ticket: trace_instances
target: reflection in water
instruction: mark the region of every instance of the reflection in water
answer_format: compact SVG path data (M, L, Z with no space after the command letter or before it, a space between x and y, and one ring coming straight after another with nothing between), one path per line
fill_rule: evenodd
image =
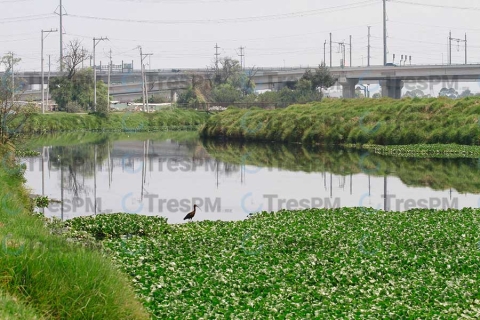
M223 143L199 140L195 138L181 139L146 137L140 140L120 139L99 135L95 141L73 145L41 146L41 157L26 160L28 184L37 192L60 201L43 210L46 215L67 219L82 215L115 212L125 212L167 216L170 222L181 222L185 213L191 211L194 204L199 204L204 210L195 219L207 219L236 220L245 218L252 211L274 211L282 209L300 209L310 207L365 206L386 210L401 211L425 205L432 208L477 206L480 191L479 170L476 159L410 159L387 157L361 152L338 149L307 148L299 145ZM36 181L41 179L41 184L37 186Z

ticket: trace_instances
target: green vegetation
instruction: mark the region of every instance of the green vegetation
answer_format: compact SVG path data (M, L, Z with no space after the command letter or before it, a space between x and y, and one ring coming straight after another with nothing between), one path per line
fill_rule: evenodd
M11 151L4 149L2 153L2 164L0 168L0 242L0 271L2 269L0 285L0 318L5 319L79 319L149 319L147 313L135 297L126 278L107 260L98 252L88 250L51 233L45 226L43 219L32 214L33 204L23 186L24 180L23 174L26 167L16 163ZM46 202L40 199L40 205Z
M423 158L480 158L480 146L471 146L451 144L435 144L427 145L423 144L413 145L395 145L391 146L369 145L366 144L361 146L361 149L370 150L377 154L392 156ZM359 146L353 145L346 145L346 147L356 148Z
M16 77L12 80L12 71L21 60L18 58L14 58L14 54L10 52L8 55L4 56L0 59L0 64L5 70L0 80L0 143L5 144L16 138L25 122L37 111L33 103L20 103L18 100L25 88L25 83L23 79Z
M50 90L52 98L58 105L58 111L77 112L84 112L93 111L94 99L94 78L93 69L89 68L90 69L83 69L73 74L71 78L67 76L61 77L56 77L51 80ZM108 89L106 84L101 81L97 81L97 112L106 113L108 109L108 102L107 95Z
M262 110L254 108L247 110L232 108L211 117L201 129L201 134L205 137L223 137L231 139L292 142L301 142L309 144L367 144L390 145L431 144L439 143L445 144L453 143L467 145L480 145L480 98L469 97L458 100L452 100L447 98L413 99L394 100L390 99L325 99L321 102L304 105L295 105L279 110Z
M167 219L163 217L156 217L138 216L130 214L118 214L114 215L108 214L102 214L95 216L91 216L79 217L65 222L65 226L74 232L69 236L76 237L75 231L82 231L86 232L92 236L97 240L102 240L106 238L120 238L121 235L132 235L153 237L165 234L171 231L167 223ZM115 219L111 218L116 215Z
M250 106L279 107L285 107L295 103L305 103L313 101L321 101L322 95L320 88L327 88L333 85L336 81L331 75L328 69L323 64L313 71L308 69L299 81L291 81L287 82L287 86L278 91L272 91L259 94L254 93L255 84L252 79L258 70L253 69L244 71L239 61L227 57L219 61L219 67L212 66L212 72L214 72L214 80L204 79L200 76L192 75L192 84L188 89L181 93L178 99L177 104L181 106L193 108L204 108L207 103L216 106L223 106L225 107L233 105Z
M109 97L107 97L108 87L101 81L97 81L96 85L97 97L97 105L95 111L94 102L94 91L95 87L94 76L94 72L92 68L78 70L83 61L87 60L89 56L88 52L84 49L80 41L76 40L72 40L67 45L66 54L62 63L66 71L64 76L53 78L50 83L50 93L57 104L59 111L76 112L96 111L100 114L107 114L109 107Z
M105 117L96 115L59 113L47 114L35 114L31 116L22 128L21 133L43 133L54 132L77 131L117 131L132 132L155 131L182 130L195 130L207 120L208 114L200 112L176 109L147 114L142 112L134 113L112 113Z
M417 209L406 212L386 212L360 208L344 208L332 210L316 209L258 214L244 221L231 222L207 221L170 226L169 232L147 236L106 237L103 244L114 260L131 278L137 293L142 296L146 306L158 319L207 319L214 318L257 319L300 318L304 319L415 318L479 318L480 303L480 278L478 274L480 260L478 226L480 222L479 211L470 209L438 211ZM105 229L110 225L124 225L136 218L144 224L145 216L109 215L88 221ZM77 232L93 230L85 223L75 223ZM164 230L164 221L157 220L159 229Z
M16 298L4 293L0 289L0 319L5 320L15 320L19 319L26 320L34 320L45 319L37 315L34 309L24 304Z
M142 140L163 141L169 139L184 141L198 141L198 134L194 131L171 131L167 132L163 131L157 132L115 132L103 133L83 131L79 131L77 132L69 132L26 136L26 140L25 145L32 149L44 146L73 146L81 144L101 144L107 141L115 141L119 140L124 141L137 141Z

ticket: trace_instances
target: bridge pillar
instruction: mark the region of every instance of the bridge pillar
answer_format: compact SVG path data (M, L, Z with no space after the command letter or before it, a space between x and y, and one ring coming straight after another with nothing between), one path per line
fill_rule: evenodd
M401 92L404 85L403 81L399 79L388 79L386 80L380 80L379 82L381 86L382 90L382 97L389 97L395 99L401 99Z
M350 78L348 79L344 78L340 80L339 79L339 84L342 86L343 98L355 98L355 93L356 85L358 84L359 80L359 79L354 78Z
M177 101L178 96L176 90L171 90L170 93L170 100L172 103L176 103Z

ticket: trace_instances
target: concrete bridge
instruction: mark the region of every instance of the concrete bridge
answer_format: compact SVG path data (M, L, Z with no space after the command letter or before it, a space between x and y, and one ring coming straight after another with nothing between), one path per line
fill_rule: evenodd
M393 98L401 98L401 91L406 81L411 82L437 84L442 84L446 87L452 86L458 81L480 81L480 65L429 65L395 66L347 67L334 67L330 69L332 75L338 79L338 83L343 89L343 98L354 98L356 86L360 84L371 84L376 83L380 84L382 91L382 96L387 96ZM176 70L161 70L147 71L146 74L149 92L173 96L174 92L187 88L192 82L192 76L195 75L197 81L212 78L213 74L203 69L178 69ZM306 70L316 67L305 67L303 68L259 68L254 71L246 71L254 81L258 90L279 90L289 82L299 80ZM141 95L141 73L137 71L125 73L111 73L111 93L115 100L128 101ZM28 85L31 90L32 86L41 84L41 74L37 72L23 72L15 75L24 79ZM107 82L108 74L100 70L97 74L97 79ZM51 74L51 77L59 77L60 73L56 72ZM29 92L34 96L38 93ZM4 76L1 72L0 76Z

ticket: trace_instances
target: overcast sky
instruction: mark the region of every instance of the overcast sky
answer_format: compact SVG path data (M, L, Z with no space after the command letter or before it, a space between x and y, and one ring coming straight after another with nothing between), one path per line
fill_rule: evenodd
M367 26L371 25L371 64L383 64L382 33L382 0L352 0L318 1L308 0L136 0L63 0L67 14L64 18L64 48L70 40L79 39L88 50L92 50L93 37L109 37L111 41L100 43L97 47L97 61L107 64L107 53L111 48L114 64L133 60L138 68L140 58L137 46L141 45L145 53L152 53L151 68L202 68L213 63L215 48L217 42L221 56L237 57L240 45L246 47L246 66L314 66L322 62L324 42L332 31L334 42L348 41L350 34L353 38L353 65L367 65ZM447 63L447 39L450 28L454 38L463 38L466 31L468 38L468 58L470 63L480 62L480 5L477 0L439 0L434 2L429 0L392 0L387 2L388 20L388 55L390 62L395 52L397 64L401 54L412 55L412 64ZM0 0L0 54L12 51L23 59L19 71L40 70L40 33L42 29L59 28L59 17L53 13L59 4L59 0ZM53 33L45 41L45 55L51 54L56 68L59 55L59 33ZM459 46L454 42L452 59L454 63L464 63L464 43ZM338 45L333 46L333 65L339 65ZM470 10L455 9L450 7L466 7ZM327 43L327 65L329 56Z

